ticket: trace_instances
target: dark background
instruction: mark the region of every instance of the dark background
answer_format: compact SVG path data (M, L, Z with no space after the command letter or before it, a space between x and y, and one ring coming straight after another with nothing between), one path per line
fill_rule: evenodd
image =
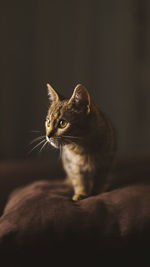
M0 100L0 159L38 157L37 149L30 154L27 153L32 149L33 144L29 146L30 141L40 135L44 134L44 123L48 105L46 83L48 82L61 93L69 97L77 83L83 83L88 89L95 103L110 116L116 128L118 136L118 153L123 156L130 155L146 155L150 153L150 45L150 0L109 0L70 0L62 1L40 0L8 1L0 1L0 78L1 95ZM54 154L46 149L39 156L44 157L50 153ZM39 129L40 133L32 132Z

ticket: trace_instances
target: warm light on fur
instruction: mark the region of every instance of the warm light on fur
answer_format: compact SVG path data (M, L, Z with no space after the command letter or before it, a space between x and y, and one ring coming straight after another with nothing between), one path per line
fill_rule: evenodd
M67 99L61 96L47 83L48 93L50 97L50 107L48 111L47 118L50 122L49 127L46 123L46 137L49 143L56 148L60 148L61 150L62 163L67 175L67 180L73 185L74 191L73 200L79 200L99 191L103 189L103 184L112 163L115 150L115 137L113 128L110 121L107 116L94 105L87 90L83 85L79 84L76 86L70 99ZM59 127L62 120L64 123L64 127Z

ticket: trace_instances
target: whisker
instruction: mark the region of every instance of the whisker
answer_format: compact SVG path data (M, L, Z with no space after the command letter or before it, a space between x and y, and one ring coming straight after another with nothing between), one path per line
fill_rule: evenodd
M63 135L61 136L65 138L76 139L83 139L80 137L72 136Z
M42 152L42 151L48 142L47 139L44 144L42 146L39 152L39 153Z
M39 130L29 130L28 133L41 133L41 131Z
M37 141L42 139L45 138L45 135L41 136L40 136L32 140L29 144L30 145Z
M59 147L60 149L60 157L61 159L62 152L62 148L61 143Z
M32 148L29 152L29 155L34 149L35 151L35 147L36 148L44 142L46 141L44 140L42 140L42 141Z

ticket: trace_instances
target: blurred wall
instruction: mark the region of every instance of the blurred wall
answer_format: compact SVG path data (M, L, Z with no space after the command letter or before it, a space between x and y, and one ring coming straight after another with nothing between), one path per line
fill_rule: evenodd
M101 0L75 0L56 1L46 0L6 1L2 0L0 4L0 49L1 53L0 68L1 77L0 118L1 122L0 141L0 159L28 157L28 153L34 145L28 146L31 140L44 133L44 121L48 106L46 83L50 82L53 87L67 96L71 96L73 89L78 82L83 83L88 89L93 99L111 118L117 130L118 138L118 152L122 155L142 155L150 153L150 37L150 0L117 0L113 1ZM34 157L37 153L36 148L31 154ZM47 153L45 149L42 154Z

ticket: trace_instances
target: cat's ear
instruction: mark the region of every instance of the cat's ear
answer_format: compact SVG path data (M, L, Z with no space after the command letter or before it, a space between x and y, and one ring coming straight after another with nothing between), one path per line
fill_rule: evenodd
M58 93L53 89L51 85L47 83L48 95L51 102L57 102L59 99Z
M77 107L86 107L87 109L87 113L91 112L90 111L90 96L87 90L82 84L78 84L75 88L71 97L69 101L70 102L74 103Z

